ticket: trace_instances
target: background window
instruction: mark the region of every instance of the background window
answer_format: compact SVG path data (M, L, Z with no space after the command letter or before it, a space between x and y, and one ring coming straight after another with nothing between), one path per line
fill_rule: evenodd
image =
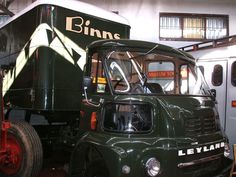
M227 30L227 23L225 18L209 17L207 18L206 19L206 39L214 39L221 38L227 36L228 31Z
M176 17L167 17L163 16L165 17L160 18L160 36L164 38L181 38L182 36L182 32L181 27L180 18Z
M231 81L233 86L236 86L236 61L234 62L233 62L231 70Z
M212 73L212 85L215 86L220 86L223 82L223 67L220 65L215 65Z
M204 22L203 18L183 18L183 38L196 39L204 39Z
M198 40L215 39L224 37L228 36L228 19L229 19L228 15L219 15L189 14L178 14L164 13L160 13L160 39L167 40Z

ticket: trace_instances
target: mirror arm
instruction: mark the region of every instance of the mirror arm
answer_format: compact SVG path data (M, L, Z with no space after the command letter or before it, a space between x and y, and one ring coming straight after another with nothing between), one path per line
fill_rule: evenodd
M84 92L85 100L87 104L95 107L99 107L102 105L100 103L96 104L88 100L87 93L87 87L84 87Z

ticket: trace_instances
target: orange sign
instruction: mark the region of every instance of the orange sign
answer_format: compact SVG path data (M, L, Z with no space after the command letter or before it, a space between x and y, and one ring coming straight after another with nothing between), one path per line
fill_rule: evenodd
M174 71L150 71L152 72L148 72L148 77L151 78L173 78L174 76Z

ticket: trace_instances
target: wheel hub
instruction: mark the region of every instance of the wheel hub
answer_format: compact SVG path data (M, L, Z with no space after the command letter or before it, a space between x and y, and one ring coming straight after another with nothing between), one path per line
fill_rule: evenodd
M23 157L22 154L22 148L18 141L17 142L16 138L10 135L7 138L7 145L6 143L7 148L3 158L2 159L0 163L0 171L7 175L12 175L17 174L17 173L19 170L20 169Z

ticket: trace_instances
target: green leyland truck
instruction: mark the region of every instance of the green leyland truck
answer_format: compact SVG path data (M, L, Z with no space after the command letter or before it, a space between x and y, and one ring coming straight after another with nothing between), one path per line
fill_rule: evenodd
M68 177L229 177L232 162L228 157L230 152L227 137L221 129L215 99L205 81L192 56L176 49L159 44L148 42L123 39L129 37L129 24L116 15L95 9L90 6L82 8L94 13L89 14L76 8L83 5L76 1L57 1L53 2L37 1L32 7L19 16L12 19L2 27L0 31L1 43L0 62L3 79L2 94L4 105L1 116L0 174L5 177L37 177L45 157L56 152L59 157L65 157L64 161Z

